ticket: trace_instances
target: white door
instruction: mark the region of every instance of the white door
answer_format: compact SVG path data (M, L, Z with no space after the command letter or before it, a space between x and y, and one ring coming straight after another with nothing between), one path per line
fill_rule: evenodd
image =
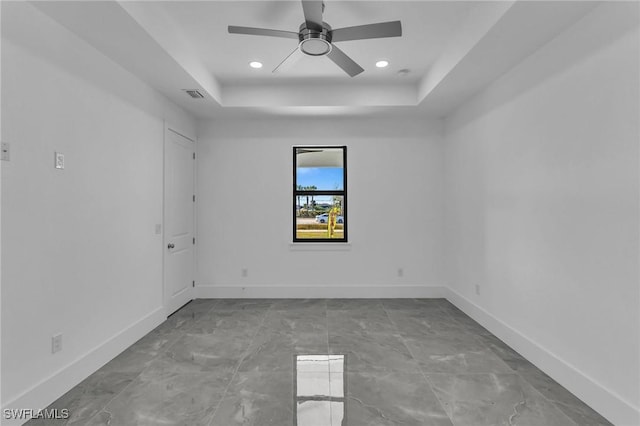
M194 192L195 146L193 141L167 128L165 134L164 205L164 305L168 316L194 298L194 249L195 245L194 234Z

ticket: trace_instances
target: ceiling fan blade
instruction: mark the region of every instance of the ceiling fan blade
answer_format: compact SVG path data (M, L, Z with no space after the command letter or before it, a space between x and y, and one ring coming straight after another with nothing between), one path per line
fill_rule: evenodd
M298 39L298 33L289 31L277 30L259 28L236 26L228 26L228 32L232 34L258 35L285 38Z
M302 6L307 28L318 31L322 31L323 27L323 8L324 8L322 0L302 0Z
M272 72L274 73L279 72L285 70L289 68L300 59L303 54L297 46L296 49L287 56Z
M400 21L389 21L391 22L386 22L336 29L332 31L332 42L378 38L397 37L402 35L402 27Z
M352 77L359 74L365 70L361 67L341 50L336 46L332 44L332 49L327 55L328 57L348 74Z

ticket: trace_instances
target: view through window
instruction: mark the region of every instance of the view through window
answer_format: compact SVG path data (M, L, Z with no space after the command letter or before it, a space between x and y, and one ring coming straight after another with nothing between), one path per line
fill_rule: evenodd
M346 146L299 146L293 148L294 176L293 200L294 230L293 236L294 242L320 242L324 241L337 242L347 242L346 189Z

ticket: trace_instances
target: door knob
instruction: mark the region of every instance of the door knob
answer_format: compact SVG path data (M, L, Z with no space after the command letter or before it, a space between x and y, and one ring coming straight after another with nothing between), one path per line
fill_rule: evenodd
M168 245L168 249L172 249L176 247L175 246L173 243L169 243Z

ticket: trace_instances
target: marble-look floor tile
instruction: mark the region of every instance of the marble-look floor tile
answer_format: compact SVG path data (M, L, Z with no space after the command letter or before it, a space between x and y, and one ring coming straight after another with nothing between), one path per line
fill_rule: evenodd
M327 299L327 310L347 310L351 311L366 310L379 310L383 309L380 299Z
M463 333L467 331L463 326L455 321L439 312L432 312L428 314L423 314L419 316L412 316L404 315L396 311L392 311L388 314L390 319L400 334L418 339L427 338L439 335L454 334Z
M161 325L136 342L132 347L136 352L148 353L154 356L157 356L173 344L181 337L183 330L178 330L168 327L163 327Z
M469 331L477 335L493 335L488 330L471 318L465 314L461 312L453 314L450 312L447 313L453 320L461 325Z
M482 334L477 338L514 370L517 370L519 365L524 361L526 361L520 354L495 336L493 335Z
M187 313L196 312L205 313L211 311L217 305L221 302L221 299L194 299L180 310L180 313Z
M421 299L401 298L396 299L381 299L381 302L385 310L417 311L422 311L426 312L431 311L439 311L442 304L439 299Z
M399 336L383 333L364 333L360 334L340 335L329 335L329 354L343 354L347 355L349 370L354 372L391 371L419 372L418 365Z
M66 419L33 419L26 423L29 426L34 426L38 425L47 426L62 426L83 425L101 410L118 394L138 376L138 373L111 372L96 372L83 381L49 406L48 409L56 409L60 410L65 409L69 411L69 417Z
M99 369L97 372L110 373L132 373L139 374L159 355L146 352L142 352L138 351L135 344L125 350Z
M519 366L519 372L522 377L546 398L555 404L559 409L580 426L596 426L611 425L611 423L547 375L532 364L525 360Z
M573 420L578 426L613 426L613 424L576 397L572 395L570 396L571 402L565 401L552 401L565 415Z
M177 329L181 329L191 325L213 309L218 303L217 301L202 299L192 301L168 317L163 325Z
M271 309L275 311L287 311L289 312L298 310L302 310L307 312L320 311L326 311L327 307L327 299L275 299Z
M70 409L70 420L48 421L47 426L93 425L278 426L442 425L528 425L541 426L610 425L606 420L445 299L285 299L194 300L49 407ZM340 358L340 368L326 373L330 379L326 387L321 386L322 374L307 371L304 382L294 381L294 366L302 368L296 355L312 355L311 363L324 354ZM321 394L316 398L294 399L294 382L301 386L306 383ZM344 386L347 393L346 400L339 391Z
M470 374L462 375L440 374L428 374L427 377L434 391L443 405L450 418L456 426L491 426L495 425L534 426L577 426L574 422L540 394L517 374Z
M459 315L466 315L457 307L447 300L445 299L438 299L442 301L440 305L439 304L439 309L446 313L454 316Z
M218 303L214 307L213 311L231 310L250 310L254 311L261 310L268 310L273 304L273 300L269 299L219 299Z
M417 297L416 302L425 306L437 308L441 310L450 306L454 306L444 298L418 298Z
M210 334L218 330L231 330L246 335L247 338L252 338L264 320L267 313L267 310L220 310L218 311L208 312L197 321L188 327L185 331L192 334Z
M457 333L452 332L435 335L428 337L414 337L405 335L401 338L414 355L423 358L429 355L450 355L467 352L488 350L483 344L470 333L461 331Z
M441 355L432 354L430 355L423 355L412 352L412 354L419 364L422 371L427 374L434 373L447 373L451 374L474 373L512 373L509 367L493 353L487 350L481 350L477 351L470 351L453 354Z
M346 420L345 424L349 426L382 425L389 426L393 425L422 426L433 425L452 426L451 421L427 382L422 375L418 374L391 372L384 373L362 372L350 372L346 374L347 384Z
M183 330L193 325L207 313L203 312L191 312L183 314L178 312L167 318L168 319L161 325L164 327L171 328L177 330Z
M293 339L290 335L282 333L267 333L259 333L249 346L239 366L238 371L243 372L249 372L262 373L273 372L292 371L293 367L293 358L296 351ZM326 338L325 340L324 348L326 348Z
M175 372L164 363L152 366L141 375L97 414L90 424L105 424L111 426L154 426L158 425L193 426L206 426L209 422L218 403L222 398L233 374L221 374L211 371L200 373Z
M164 356L171 359L176 363L180 363L182 371L190 371L194 372L207 370L228 371L233 371L235 370L250 344L250 340L240 336L235 335L231 332L218 334L217 332L213 334L187 334L183 336L165 352Z
M357 309L337 309L327 310L327 317L330 318L336 315L341 315L348 316L352 318L358 318L362 319L371 318L385 318L390 321L388 311L381 307L382 306L380 303L380 307L376 307Z
M461 329L456 330L451 329L437 333L432 329L428 329L431 334L423 334L415 333L403 335L403 340L412 355L418 363L422 371L426 373L447 373L451 374L464 373L513 373L508 365L493 352L487 348L473 335Z
M328 326L332 334L339 334L353 332L387 333L394 334L398 332L398 328L393 324L385 312L381 310L360 310L356 312L340 310L334 310L328 317Z
M313 353L327 353L328 349L328 342L327 335L324 333L316 334L318 333L294 333L290 334L293 344L294 353L298 354Z
M327 318L326 311L321 311L313 310L309 312L302 310L295 310L291 311L270 311L265 317L261 327L273 331L278 331L298 333L316 333L320 334L324 333L326 336L327 330Z
M293 412L294 408L293 389L293 371L285 372L262 373L256 372L238 372L230 385L224 398L220 403L216 410L212 420L209 426L284 426L293 425Z
M176 328L166 320L165 322L153 330L99 369L98 372L102 372L106 373L111 372L138 373L142 372L151 362L179 340L184 333L185 329L181 328Z

